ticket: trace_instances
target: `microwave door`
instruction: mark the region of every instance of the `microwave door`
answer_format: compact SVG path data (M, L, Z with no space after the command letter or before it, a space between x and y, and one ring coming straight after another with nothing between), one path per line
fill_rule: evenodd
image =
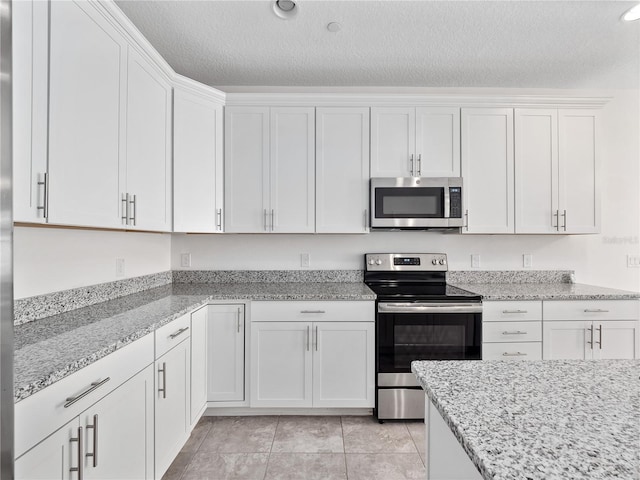
M449 205L448 188L440 187L375 187L372 192L372 210L374 214L371 227L394 228L409 228L448 227Z

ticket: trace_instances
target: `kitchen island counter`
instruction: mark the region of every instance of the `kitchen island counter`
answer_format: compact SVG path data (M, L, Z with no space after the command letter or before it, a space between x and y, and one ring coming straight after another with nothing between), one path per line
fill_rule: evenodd
M638 479L640 456L640 360L570 361L548 360L524 362L492 361L417 361L412 363L412 370L426 392L431 408L435 408L484 479L518 480L523 479Z

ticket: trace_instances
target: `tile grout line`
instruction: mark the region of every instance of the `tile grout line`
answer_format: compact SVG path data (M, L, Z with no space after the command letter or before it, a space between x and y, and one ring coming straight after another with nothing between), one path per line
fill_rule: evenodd
M277 432L281 416L277 416L276 427L274 430L274 432L270 448L268 453L264 476L263 475L263 480L266 480L266 477L268 472L268 468L271 457L273 446Z
M342 437L343 447L344 460L345 472L345 480L348 480L349 475L348 474L347 462L346 453L346 444L344 436L343 416L340 416L340 421Z
M424 459L423 458L423 453L421 453L419 449L416 441L412 434L410 429L409 429L407 424L405 424L407 427L408 432L421 461L422 461L424 467L426 468L426 463Z

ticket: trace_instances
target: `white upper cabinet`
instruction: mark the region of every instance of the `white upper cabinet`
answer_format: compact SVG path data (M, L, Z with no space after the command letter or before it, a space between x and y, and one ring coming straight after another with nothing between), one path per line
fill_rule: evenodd
M121 145L122 124L120 112L125 108L127 45L125 40L113 26L88 3L71 1L50 2L49 155L49 223L61 224L121 228L121 208L120 195L123 190L120 174L123 160Z
M316 109L316 233L366 233L368 229L369 173L369 108L349 108L327 107Z
M145 230L170 231L172 206L171 197L171 87L151 63L130 47L128 54L126 120L126 173L125 186L119 194L129 195L128 227Z
M223 223L223 122L222 117L223 105L204 94L194 93L175 87L173 102L173 179L174 183L173 194L173 223L175 232L208 233L222 232Z
M227 107L225 115L225 194L227 210L225 230L229 232L243 232L308 233L314 231L314 114L314 108L301 107L281 108Z
M467 225L462 229L462 233L514 233L514 172L513 127L513 110L506 108L464 108L462 112L462 152L462 175L464 179L463 198Z
M597 134L599 129L599 119L598 112L594 110L562 109L558 111L559 145L559 213L560 221L559 230L563 233L598 233L600 228L600 202L598 176L598 154L599 146Z
M371 177L398 177L417 176L432 177L460 175L460 109L456 107L382 107L371 109Z

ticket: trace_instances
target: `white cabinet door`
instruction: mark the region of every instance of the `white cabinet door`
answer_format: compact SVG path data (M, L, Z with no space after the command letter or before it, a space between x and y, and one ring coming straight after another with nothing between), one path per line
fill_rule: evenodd
M128 59L126 117L126 189L122 193L129 193L131 198L128 225L137 229L167 231L171 230L171 104L171 87L162 77L152 64L130 47Z
M26 0L12 3L12 43L13 132L13 218L15 222L45 223L45 175L47 171L48 85L48 2Z
M245 324L244 305L235 304L233 305L209 305L208 310L208 351L207 364L209 368L207 385L207 401L244 401L244 384Z
M316 108L316 233L366 233L368 229L369 172L369 108L348 108Z
M173 223L175 232L208 233L221 232L223 223L223 180L222 171L223 153L222 148L223 142L222 105L203 95L199 95L176 88L174 92L173 114L173 205Z
M255 107L226 107L225 112L225 203L226 207L225 224L225 231L236 233L253 233L266 232L270 226L268 207L270 190L269 181L269 108Z
M514 166L513 145L513 110L505 108L462 108L462 125L461 129L462 143L462 175L464 179L463 193L467 219L467 226L462 229L463 233L514 233L514 183L513 170Z
M191 390L190 395L190 424L193 428L202 415L206 407L207 397L207 378L209 369L207 360L208 350L208 307L206 306L191 313L191 333L190 338L191 346L190 373L191 377L190 386Z
M84 445L80 444L82 449L79 451L78 435L79 429L79 420L76 416L72 421L68 423L20 457L15 462L15 479L20 480L74 480L79 477L77 471L71 472L70 468L77 468L84 451ZM86 434L83 428L81 434L83 442Z
M515 222L515 233L555 233L559 232L558 181L558 142L557 109L515 109L515 202L516 209Z
M639 326L638 321L607 321L605 322L594 322L594 334L593 357L599 359L633 359L638 358Z
M153 479L153 404L154 370L151 364L146 369L136 375L80 415L81 424L85 430L84 453L84 479Z
M375 402L374 396L375 368L375 356L374 323L356 322L319 322L313 324L314 335L313 348L313 407L373 407Z
M189 383L190 342L186 339L155 361L156 375L155 412L155 478L160 479L166 471L188 438L189 430L189 401L188 397Z
M592 322L584 321L552 321L543 323L543 359L547 360L554 359L579 359L581 360L592 359L593 353L591 342L591 332Z
M417 176L426 177L439 177L460 176L460 109L456 107L424 107L416 108L415 147Z
M417 171L415 154L416 130L415 124L416 116L415 107L380 107L371 109L371 177L402 177L415 176Z
M315 108L297 107L270 108L270 201L268 206L270 219L270 230L279 233L313 233L315 229L315 194L314 185L315 171Z
M120 194L125 190L120 183L120 168L123 161L120 143L122 129L120 112L124 110L127 49L126 42L109 22L88 2L50 2L49 151L49 223L118 228L122 228Z
M312 363L311 340L311 322L253 322L251 328L251 407L312 407Z
M567 110L563 109L558 111L559 123L559 188L560 192L559 205L561 219L560 228L561 232L572 233L598 233L600 228L600 201L598 177L598 154L599 146L597 137L599 117L598 112L591 110Z

